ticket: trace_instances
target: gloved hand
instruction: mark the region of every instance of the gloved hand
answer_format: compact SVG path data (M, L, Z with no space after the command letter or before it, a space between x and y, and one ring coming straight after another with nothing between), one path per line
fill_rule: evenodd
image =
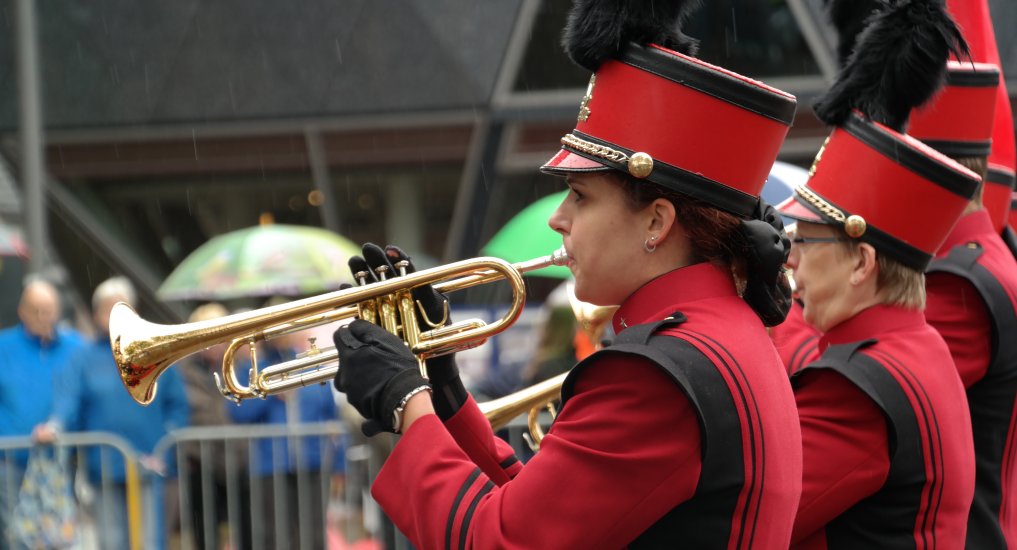
M395 411L407 396L428 387L427 381L420 375L416 358L400 338L369 322L357 319L348 325L341 327L334 333L333 338L339 358L339 369L334 381L335 388L346 395L349 402L367 420L361 430L369 437L382 431L397 432Z
M426 364L428 376L433 389L433 403L439 417L444 421L454 415L466 401L468 396L459 374L453 354L427 359ZM363 257L355 256L349 259L350 268L356 280L358 273L367 272L366 283L379 281L378 267L387 268L386 278L398 277L401 271L394 266L399 262L406 261L405 272L408 275L415 272L415 268L409 256L397 246L389 245L384 249L372 243L365 243L362 248ZM418 324L422 333L451 323L447 298L428 285L412 289L413 300L418 304Z

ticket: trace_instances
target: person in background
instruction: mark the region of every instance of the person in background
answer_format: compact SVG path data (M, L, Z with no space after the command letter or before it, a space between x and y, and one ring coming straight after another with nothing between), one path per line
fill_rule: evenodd
M108 334L110 312L118 301L132 306L136 303L135 290L125 277L113 277L99 284L93 293L92 306L97 335L95 340L76 353L66 369L56 379L57 395L50 419L42 436L43 440L53 440L62 431L106 432L122 437L141 455L141 464L149 471L161 476L171 475L172 467L161 457L151 455L156 444L172 429L187 426L189 409L182 380L177 369L169 369L160 377L155 401L145 407L139 406L124 389L117 367L113 360ZM102 490L96 504L101 546L105 549L117 550L129 547L126 502L126 469L122 455L99 446L90 446L85 454L89 482ZM162 521L161 491L156 491L157 509L145 516L146 520ZM162 533L158 528L151 532Z
M549 295L541 309L542 319L538 326L538 338L537 347L532 359L521 371L521 387L527 387L570 370L577 360L576 339L578 324L569 302L565 282Z
M864 2L846 0L835 5L865 21L853 51L834 84L814 105L818 118L834 128L813 164L808 181L777 209L797 221L787 265L793 269L804 321L819 331L818 357L791 375L801 426L803 449L803 488L792 537L792 548L963 548L975 477L971 422L964 391L945 342L925 320L925 270L979 186L979 176L902 131L913 109L933 98L944 79L949 53L964 50L964 42L940 0L880 1L874 10ZM854 43L851 33L839 25L841 43Z
M940 333L949 348L967 395L973 430L976 464L976 488L967 528L967 547L981 549L1017 547L1017 510L1013 509L1017 488L1017 464L1010 457L1015 448L1017 420L1013 415L1017 394L1017 308L1017 262L1001 236L1003 210L1010 196L1010 187L991 183L988 175L989 159L994 151L1013 160L1013 129L1010 109L997 118L997 101L1002 84L1000 68L994 64L974 62L998 60L991 26L984 26L977 14L988 10L985 0L948 4L957 20L968 22L963 34L971 46L973 60L950 61L945 87L928 107L914 111L908 133L983 177L983 183L926 271L926 321ZM1010 141L996 140L1001 123L1010 134ZM991 57L982 43L988 36L991 40ZM1005 154L994 149L1009 147Z
M50 415L54 398L54 379L83 346L83 339L77 332L59 326L61 303L58 291L52 284L40 279L29 282L23 290L17 311L20 323L13 327L0 331L0 437L33 435L36 440L47 431L44 424ZM13 510L17 494L28 458L27 452L0 455L0 543L7 541L7 519Z
M342 444L331 435L310 435L305 437L259 438L254 446L250 464L253 474L251 494L255 503L254 530L255 545L264 548L300 548L302 539L309 537L309 548L325 548L325 513L328 494L323 488L331 484L332 474L344 471L344 453ZM329 387L320 383L268 396L264 399L249 399L227 409L236 424L289 425L334 421L339 419L338 408ZM294 359L301 350L307 348L309 342L299 333L266 340L258 349L259 368ZM237 373L241 383L247 383L248 368L240 368ZM286 298L274 297L265 306L285 303Z
M236 487L237 501L230 503L238 511L239 525L231 526L230 539L234 548L251 548L251 516L246 446L229 444L214 440L209 443L186 443L181 445L187 464L188 504L183 512L190 514L194 548L221 548L219 526L229 521L227 508L230 483ZM234 424L227 410L236 405L224 399L215 382L213 374L220 371L226 344L218 344L186 358L179 368L185 384L187 399L190 406L190 422L192 426L222 426ZM189 317L188 322L202 322L226 316L229 311L220 303L208 303L196 308ZM204 482L207 477L210 481L211 494L206 494ZM226 468L228 459L234 465L231 472ZM206 508L206 502L212 505ZM228 452L232 457L227 459Z

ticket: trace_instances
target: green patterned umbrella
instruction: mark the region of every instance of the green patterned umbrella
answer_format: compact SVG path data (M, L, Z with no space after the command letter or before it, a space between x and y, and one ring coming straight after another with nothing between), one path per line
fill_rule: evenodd
M562 237L548 226L548 219L566 197L567 190L543 198L529 205L502 227L481 250L483 254L500 258L513 263L525 261L549 254L562 246ZM532 273L532 275L566 279L572 275L568 267L552 266Z
M349 256L360 254L360 247L347 239L324 229L306 226L280 225L262 225L231 232L215 237L190 254L167 278L156 292L159 297L168 300L225 300L235 298L280 295L294 296L316 294L336 289L344 282L353 283L347 264Z

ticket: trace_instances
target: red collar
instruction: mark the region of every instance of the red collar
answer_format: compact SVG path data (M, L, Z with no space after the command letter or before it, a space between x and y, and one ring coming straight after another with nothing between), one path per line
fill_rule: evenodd
M905 309L899 306L877 305L868 308L830 329L819 340L819 350L822 354L829 345L833 345L859 341L871 338L878 338L880 335L910 327L919 327L926 323L923 311Z
M960 218L943 244L937 252L937 259L946 256L952 248L958 245L981 240L987 235L995 235L991 219L987 211L983 209L979 209Z
M737 295L733 277L729 270L709 263L699 263L668 272L645 284L628 297L613 317L612 323L616 333L628 327L661 319L681 308L680 304L705 299Z

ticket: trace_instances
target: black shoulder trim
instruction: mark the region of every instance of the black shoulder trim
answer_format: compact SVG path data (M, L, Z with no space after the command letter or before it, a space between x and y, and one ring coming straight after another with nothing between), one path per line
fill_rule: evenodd
M1002 238L1007 247L1015 258L1017 258L1017 233L1015 233L1011 227L1007 226L1003 229ZM1014 209L1014 205L1012 204L1010 209Z
M469 506L464 517L460 530L460 535L458 547L461 550L465 550L468 532L471 521L476 508L481 498L490 492L494 487L493 482L487 481L474 497Z
M931 262L926 272L931 273L939 272L948 273L967 278L970 271L976 265L984 250L978 243L973 242L960 245L954 246L945 257L939 258Z
M873 540L858 536L860 532L871 534L870 530L873 525L887 526L880 531L881 545L888 548L914 548L913 532L918 521L926 475L922 437L916 413L899 380L890 371L888 366L858 350L875 341L863 341L839 346L830 346L820 360L814 362L801 372L818 369L827 369L838 373L865 393L883 412L888 424L888 446L890 457L890 469L885 487L892 487L894 502L890 505L875 496L862 500L844 512L827 526L827 536L845 543L850 547L858 547L849 541Z
M462 500L470 487L481 474L481 470L477 467L467 478L461 487L455 498L450 510L447 521L444 547L448 550L451 550L452 545L451 537L455 518Z

